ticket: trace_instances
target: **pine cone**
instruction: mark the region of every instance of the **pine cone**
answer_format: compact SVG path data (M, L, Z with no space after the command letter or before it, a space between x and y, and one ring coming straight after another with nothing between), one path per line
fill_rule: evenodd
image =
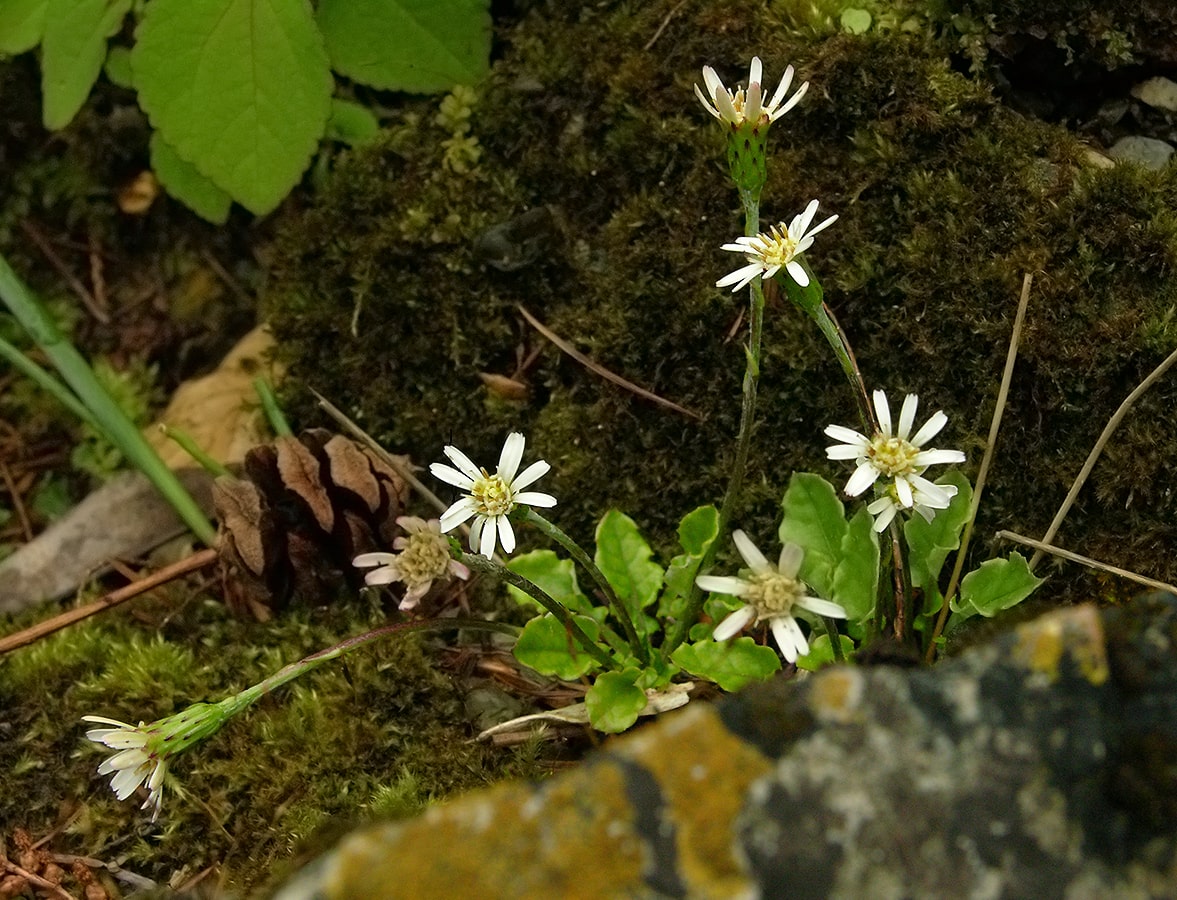
M219 553L226 600L234 611L265 621L296 597L313 602L328 600L346 587L354 589L363 584L363 574L350 564L355 555L390 547L407 497L407 486L397 473L368 449L347 438L314 428L295 437L282 437L249 450L244 461L245 478L219 477L213 485L214 502L220 525Z

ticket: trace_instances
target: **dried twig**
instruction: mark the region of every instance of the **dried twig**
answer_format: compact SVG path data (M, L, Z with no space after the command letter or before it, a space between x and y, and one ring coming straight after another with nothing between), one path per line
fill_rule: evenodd
M520 304L516 307L526 320L543 336L569 357L605 379L637 395L699 421L705 419L702 415L663 398L610 371L580 352L545 326Z
M661 22L651 38L643 47L643 51L649 51L653 46L661 35L671 20L679 11L686 4L687 0L680 0L666 15Z
M1035 540L1010 531L1003 530L996 532L996 537L1010 540L1036 549L1039 555L1047 553L1128 579L1143 585L1172 593L1177 596L1177 586L1153 579L1052 545L1045 542Z
M33 540L34 534L29 517L18 488L7 464L0 462L0 475L10 496L13 508L17 515L26 543Z
M97 302L85 285L78 279L55 251L50 243L32 223L26 220L20 223L21 229L40 250L53 267L77 295L83 304L96 320L103 324L110 323L110 316Z
M218 554L214 548L199 551L183 560L116 590L89 604L63 613L16 633L0 639L0 655L27 645L96 614L119 605L169 581L204 567L216 560Z
M8 871L25 879L30 883L41 889L66 900L75 900L62 887L14 863L5 856L0 855L0 864Z

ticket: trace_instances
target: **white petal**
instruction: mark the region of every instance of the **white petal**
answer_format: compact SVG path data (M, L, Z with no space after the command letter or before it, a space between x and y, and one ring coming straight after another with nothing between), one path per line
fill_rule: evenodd
M918 452L913 458L913 465L922 468L933 465L944 464L960 463L965 461L965 456L963 452L955 450L944 450L933 449Z
M760 263L752 263L730 273L716 282L716 287L726 287L733 284L732 292L739 291L753 280L757 275L761 274L763 267Z
M436 478L448 484L470 491L474 485L474 480L462 472L450 466L440 463L431 463L430 468L431 474ZM479 478L482 473L478 473Z
M790 616L779 616L773 618L770 623L771 630L782 653L787 662L791 663L795 662L798 656L808 653L808 644L796 621Z
M762 97L761 86L759 82L754 82L749 84L743 112L745 120L754 123L759 121L763 107L762 106Z
M707 93L709 98L713 98L718 90L726 92L726 89L714 68L710 66L704 66L702 70L704 80L707 87Z
M879 429L882 434L887 437L892 437L892 421L888 402L884 391L880 390L873 391L873 400L879 423Z
M801 215L793 221L796 229L792 227L789 229L793 238L797 240L804 236L817 211L820 202L814 198L807 206Z
M827 218L807 232L807 238L812 241L813 236L834 223L839 217L839 216L835 214Z
M778 572L789 578L795 578L800 568L804 558L804 550L798 545L787 541L782 547L778 565Z
M771 115L776 109L783 99L792 81L794 74L794 67L790 64L786 69L782 78L778 86L766 108Z
M941 411L937 411L924 425L911 440L911 443L918 447L930 440L943 429L947 422L947 416Z
M467 456L459 449L451 445L448 445L443 448L443 452L460 471L473 481L477 479L481 476L481 469Z
M765 557L742 530L737 529L733 533L732 537L738 551L752 571L758 574L772 571L771 565Z
M402 580L401 574L397 568L393 566L386 566L367 573L365 577L365 583L369 586L383 585Z
M504 553L508 555L513 552L516 546L516 538L510 521L507 515L500 515L496 520L500 542L502 546Z
M476 513L476 504L472 497L464 496L449 507L442 515L440 522L440 526L443 533L447 533L466 521Z
M750 249L747 242L751 241L751 238L740 238L734 243L723 244L720 249L733 252L748 253Z
M353 567L367 567L385 565L394 562L397 558L395 554L380 552L373 552L358 555L352 561Z
M725 90L720 90L715 95L716 106L724 120L735 123L739 123L741 119L740 114L735 110L730 93Z
M478 553L482 534L487 522L486 517L478 516L470 526L469 541L469 545L471 552Z
M519 504L544 508L549 508L557 505L557 501L555 497L546 493L540 492L523 492L515 496L515 502Z
M701 589L716 593L740 597L747 593L749 586L748 582L733 576L720 576L705 575L696 577L696 583Z
M81 716L82 721L98 723L110 725L122 729L134 730L136 727L127 723L105 717L92 715Z
M911 485L905 477L901 476L897 476L894 482L896 494L900 505L904 508L910 509L914 504L913 494Z
M819 598L804 596L796 601L795 605L818 615L834 618L847 618L847 613L839 604Z
M489 559L493 558L495 548L498 535L498 529L496 519L501 517L497 517L494 519L484 519L484 523L479 541L479 553L483 556Z
M754 84L760 85L762 78L762 62L758 56L754 56L751 62L749 77L749 87Z
M719 641L727 640L743 629L755 617L755 609L750 606L744 606L726 616L713 632L713 639Z
M876 517L871 530L877 533L881 533L887 528L898 512L898 505L891 501L887 506L882 508L881 512L875 513Z
M545 460L540 460L531 464L518 475L514 480L510 482L511 486L514 491L520 491L535 482L549 471L551 467Z
M829 437L855 447L863 449L869 446L870 440L862 434L847 427L838 425L830 425L825 428L823 433Z
M801 288L809 286L809 277L803 266L795 259L789 261L786 266L788 272Z
M915 394L907 394L904 400L900 413L897 436L905 440L909 438L917 409L918 403L918 396Z
M908 476L920 503L930 507L940 509L947 508L952 497L955 493L955 489L950 493L946 488L955 486L937 485L920 476Z
M854 446L841 444L839 445L833 445L826 448L827 458L833 460L851 460L859 458L862 455L864 447Z
M809 86L809 82L803 82L794 95L780 108L773 113L772 118L774 120L782 116L794 107L805 95Z
M525 445L525 438L521 432L511 432L505 440L500 456L497 469L497 473L507 484L511 484L518 470L522 457Z
M695 92L701 102L709 113L719 120L721 117L719 113L707 98L697 84L694 86Z
M880 473L871 463L861 463L854 472L844 488L844 493L848 496L854 497L862 493L876 481Z

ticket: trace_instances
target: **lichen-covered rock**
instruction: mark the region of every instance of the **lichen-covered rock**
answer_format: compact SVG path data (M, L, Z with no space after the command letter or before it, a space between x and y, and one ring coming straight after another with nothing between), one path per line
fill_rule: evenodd
M591 757L580 769L539 784L503 785L431 810L417 820L358 831L279 893L280 900L466 896L527 898L670 897L902 898L907 897L1164 897L1177 880L1177 597L1158 595L1104 614L1088 604L1044 616L935 669L829 667L802 684L778 681L711 706L695 704Z

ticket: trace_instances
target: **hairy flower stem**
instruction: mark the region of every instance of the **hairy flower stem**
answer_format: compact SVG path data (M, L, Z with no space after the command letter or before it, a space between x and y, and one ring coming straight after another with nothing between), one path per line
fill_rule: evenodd
M569 552L575 562L583 568L594 580L604 595L613 613L621 625L631 649L643 666L650 664L648 646L639 637L629 612L604 575L578 544L558 527L529 507L522 506L517 507L519 519L533 525Z
M763 321L765 302L761 279L758 275L750 284L749 341L746 350L746 367L742 385L741 418L737 437L735 457L718 517L717 535L725 532L742 489L755 417L762 345ZM704 592L694 582L683 615L664 647L666 657L686 639L689 629L698 619L702 611ZM752 237L759 233L759 191L740 188L740 195L745 214L745 236ZM709 571L720 543L717 539L711 543L700 562L698 572L704 574Z
M841 366L852 390L864 428L864 433L869 434L878 429L869 403L869 397L854 355L846 336L834 318L828 306L824 303L811 312L811 317L826 338Z
M498 563L477 554L463 553L460 560L471 569L500 579L520 589L532 597L559 620L571 636L606 670L616 670L620 665L603 649L594 642L580 627L569 610L532 582Z

